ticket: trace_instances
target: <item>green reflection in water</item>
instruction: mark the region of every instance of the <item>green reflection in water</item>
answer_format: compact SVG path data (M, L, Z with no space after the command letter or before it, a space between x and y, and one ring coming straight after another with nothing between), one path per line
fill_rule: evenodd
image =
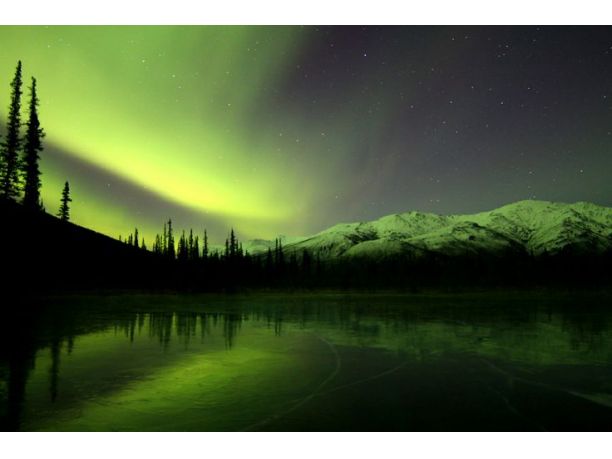
M6 335L0 367L0 391L4 429L37 430L519 430L609 429L612 416L612 330L603 297L581 299L578 308L575 298L519 299L442 297L438 298L324 295L299 297L137 297L73 298L46 307Z

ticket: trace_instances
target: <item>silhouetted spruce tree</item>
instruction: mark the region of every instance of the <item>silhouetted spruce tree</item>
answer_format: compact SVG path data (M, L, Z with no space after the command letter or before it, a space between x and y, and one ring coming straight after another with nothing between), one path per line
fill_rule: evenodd
M229 254L230 258L234 259L236 257L237 253L237 242L235 234L233 228L232 228L230 233L229 250Z
M279 265L282 267L284 263L284 254L283 249L282 242L279 237Z
M133 241L133 245L136 247L139 247L138 233L138 229L136 228L135 228Z
M153 247L153 252L159 255L163 254L162 249L161 238L159 234L156 234L155 241Z
M190 229L188 241L187 246L187 254L188 254L187 258L189 259L193 259L193 250L194 242L193 233L192 229Z
M276 266L278 264L279 256L279 242L278 238L275 238L275 243L274 256L274 260Z
M40 190L41 186L39 164L39 152L43 151L42 138L46 135L40 125L38 114L38 106L39 102L36 90L36 79L32 76L32 84L30 88L29 118L27 124L27 128L24 141L24 157L21 165L24 178L24 190L23 205L32 209L42 210L42 203L40 197Z
M193 250L191 257L193 260L197 260L200 258L199 241L199 236L196 235L194 239Z
M277 268L281 268L284 263L283 252L282 243L280 238L276 238L275 241L275 263L277 267Z
M204 233L203 244L203 248L202 257L205 259L207 259L209 255L208 240L207 231L205 228Z
M140 248L145 251L147 250L147 245L146 247L144 236L142 239L141 246Z
M178 248L178 259L184 262L187 258L188 250L186 238L184 229L179 239Z
M173 260L176 259L176 256L174 239L172 227L172 221L173 220L169 219L167 225L167 257Z
M19 153L21 141L20 136L20 129L21 125L20 116L22 76L22 64L19 60L16 70L14 78L11 83L11 98L8 112L6 137L1 145L0 155L2 159L0 163L0 194L5 197L11 199L15 199L19 193Z
M70 215L69 202L73 202L70 196L70 190L69 183L70 182L66 181L62 193L61 204L59 209L58 216L62 221L69 221Z

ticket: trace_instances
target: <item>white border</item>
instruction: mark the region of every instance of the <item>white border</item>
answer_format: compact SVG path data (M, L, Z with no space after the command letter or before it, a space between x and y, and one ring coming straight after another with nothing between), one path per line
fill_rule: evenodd
M544 458L609 457L612 450L610 434L525 433L517 434L437 433L405 433L233 434L202 433L198 434L107 434L68 434L0 433L3 457L18 458L42 457L46 459L87 458L113 459L139 457L153 458L230 457L301 459L326 458L378 458L385 459L399 457L471 459L484 458L489 459ZM312 24L593 24L603 25L612 23L610 2L584 0L580 2L517 0L511 2L479 1L425 1L380 0L366 2L318 0L305 2L271 0L231 1L222 2L175 0L168 2L109 0L97 2L77 0L3 2L1 24Z
M570 458L608 458L612 450L610 434L542 433L299 433L102 433L28 433L10 434L2 433L0 437L4 457L15 459L41 457L47 459L85 458L100 459L162 458L166 459L203 457L253 459L327 459L362 458L373 459L418 458L486 459L549 458L561 459Z
M301 25L314 24L490 24L498 25L533 24L551 25L556 24L606 25L612 23L612 2L600 0L583 0L579 2L564 0L392 0L310 0L306 1L284 0L175 0L164 2L157 0L52 0L24 0L17 2L3 1L0 24L27 24L42 25L75 24L293 24Z

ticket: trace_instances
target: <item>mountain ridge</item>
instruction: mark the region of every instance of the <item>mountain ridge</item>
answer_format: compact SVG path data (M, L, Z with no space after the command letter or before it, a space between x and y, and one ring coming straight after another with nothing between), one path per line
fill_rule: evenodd
M444 215L412 211L387 215L375 220L362 222L339 223L308 237L296 238L282 248L289 254L307 251L324 258L349 257L383 257L401 255L419 256L433 253L443 255L503 255L517 253L525 253L533 255L555 254L565 250L572 250L579 253L601 253L612 250L612 208L583 201L567 203L533 200L524 200L504 205L493 210L469 214ZM260 253L273 246L273 240L266 244L258 240L259 249L251 253Z

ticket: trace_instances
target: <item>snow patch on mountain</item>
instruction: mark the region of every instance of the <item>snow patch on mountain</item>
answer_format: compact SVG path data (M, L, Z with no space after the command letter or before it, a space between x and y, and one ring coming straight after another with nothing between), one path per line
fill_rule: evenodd
M545 252L553 254L568 248L583 253L600 253L612 249L612 209L585 202L569 204L530 200L510 204L491 211L468 215L453 215L447 216L418 212L411 212L389 215L370 222L340 223L310 237L283 242L285 252L289 254L307 251L322 258L343 257L386 257L400 254L418 256L428 253L436 253L446 256L473 254L503 255L510 253L527 253L539 255ZM273 246L274 241L262 242L252 245L254 254Z

